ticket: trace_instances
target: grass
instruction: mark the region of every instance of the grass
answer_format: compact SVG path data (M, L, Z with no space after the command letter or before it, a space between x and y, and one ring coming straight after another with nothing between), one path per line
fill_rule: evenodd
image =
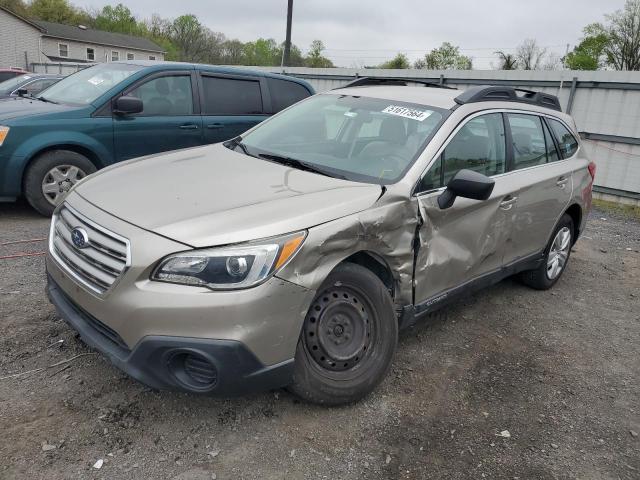
M640 206L622 204L614 202L598 199L593 199L593 206L602 211L609 212L614 214L618 214L622 215L626 217L631 217L640 220Z

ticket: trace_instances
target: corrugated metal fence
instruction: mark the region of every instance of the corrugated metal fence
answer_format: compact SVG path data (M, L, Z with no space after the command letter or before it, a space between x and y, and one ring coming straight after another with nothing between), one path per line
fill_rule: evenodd
M640 201L640 72L591 71L448 71L357 69L315 69L296 67L277 68L251 67L265 71L286 74L306 79L320 92L338 87L359 76L384 76L428 80L463 89L473 85L507 85L547 92L559 97L564 112L572 113L590 156L597 163L596 190L602 193Z

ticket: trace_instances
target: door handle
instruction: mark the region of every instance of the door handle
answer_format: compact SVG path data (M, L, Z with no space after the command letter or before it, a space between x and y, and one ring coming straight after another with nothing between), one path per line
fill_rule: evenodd
M183 124L185 125L180 125L179 128L185 130L196 130L198 129L198 125L194 124Z
M207 124L207 128L210 129L220 129L224 127L225 126L221 123L214 123L210 124Z
M519 197L507 196L500 204L501 209L506 211L511 209L512 207L516 202L518 198Z
M558 187L563 188L565 187L568 181L568 178L564 177L560 177L557 181L556 184Z

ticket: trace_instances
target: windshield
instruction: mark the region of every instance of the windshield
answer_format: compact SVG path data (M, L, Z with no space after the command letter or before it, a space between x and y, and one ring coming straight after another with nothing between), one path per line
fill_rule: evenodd
M444 110L423 105L357 96L328 94L312 97L273 117L242 138L242 146L246 148L245 152L273 160L295 160L350 180L382 184L389 184L398 181L408 169L442 121L444 116Z
M5 95L9 94L15 90L19 85L33 77L29 75L21 75L12 78L0 83L0 95Z
M125 64L100 64L80 71L65 78L56 83L44 91L38 97L57 103L76 105L87 105L91 103L107 91L122 81L145 67L139 65Z

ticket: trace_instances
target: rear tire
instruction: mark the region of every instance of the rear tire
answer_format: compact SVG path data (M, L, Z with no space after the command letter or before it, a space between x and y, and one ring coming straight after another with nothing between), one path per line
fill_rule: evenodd
M574 228L572 219L568 214L564 214L556 226L544 253L544 259L540 266L536 269L523 272L520 274L520 278L523 283L532 288L540 290L545 290L551 288L559 280L563 273L569 260L573 243Z
M388 372L396 348L398 335L398 324L390 294L378 277L369 270L356 264L346 263L336 267L321 286L307 314L296 351L293 383L288 389L303 399L313 403L328 405L340 405L355 402L368 394L381 382Z
M24 178L24 194L30 205L41 214L45 216L51 216L56 206L61 203L69 189L84 177L96 171L94 164L86 157L76 152L65 150L54 150L43 153L35 158L28 168Z

